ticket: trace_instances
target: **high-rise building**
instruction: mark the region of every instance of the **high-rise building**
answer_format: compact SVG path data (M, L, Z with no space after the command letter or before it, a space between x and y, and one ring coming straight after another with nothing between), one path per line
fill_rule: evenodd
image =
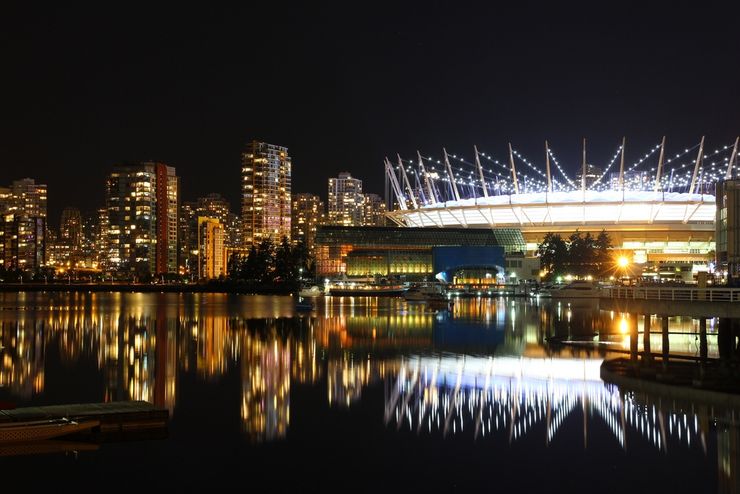
M43 184L36 184L34 179L28 178L14 181L11 187L11 193L10 202L11 206L10 211L14 213L34 217L47 218L47 185Z
M363 199L363 226L386 226L386 218L385 214L387 209L385 202L378 194L366 193Z
M254 140L248 144L242 156L242 215L243 243L246 248L267 238L271 238L278 243L284 236L290 239L291 229L291 160L287 148Z
M356 178L352 178L350 173L346 172L341 172L337 178L329 178L328 185L328 223L333 225L352 226L361 226L363 223L363 204L362 181Z
M178 193L179 179L174 168L161 163L143 162L136 164L128 164L116 165L107 182L108 238L110 268L141 276L153 274L178 273L178 251L177 247L178 227Z
M731 179L718 182L716 186L716 217L715 226L717 271L726 275L728 284L732 286L740 286L740 179Z
M66 207L62 212L60 222L60 235L59 240L66 245L69 246L72 251L78 250L81 246L83 237L82 232L82 217L79 209L74 207Z
M319 196L308 193L301 193L293 195L292 216L291 223L293 244L297 244L302 241L310 253L313 254L316 231L318 226L324 223L325 219L325 214L324 205Z
M226 276L227 264L226 250L224 244L225 234L224 227L218 219L200 216L197 221L198 240L197 238L198 277L201 279L208 279L217 278L222 275Z
M197 260L197 220L198 216L197 211L197 202L188 201L181 203L179 218L179 232L178 243L180 251L180 271L184 274L188 274L194 278L198 275Z
M46 264L46 228L47 206L47 186L43 184L36 184L34 179L27 178L14 181L10 187L0 189L0 241L0 262L6 269L36 270Z

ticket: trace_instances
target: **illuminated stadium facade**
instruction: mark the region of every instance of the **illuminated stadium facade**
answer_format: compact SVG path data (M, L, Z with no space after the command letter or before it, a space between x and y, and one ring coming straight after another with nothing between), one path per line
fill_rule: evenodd
M614 248L631 257L633 261L657 272L661 266L688 265L692 271L704 270L715 254L715 182L735 175L738 142L712 150L705 149L704 140L694 146L668 156L665 138L637 161L625 167L624 139L607 166L600 169L586 161L585 139L580 170L574 179L568 176L545 142L545 166L536 166L509 145L508 162L499 161L474 147L473 159L469 161L444 149L441 159L417 155L417 159L409 161L399 157L396 165L385 159L386 176L396 207L386 215L399 226L439 228L518 228L522 230L528 252L533 253L547 232L559 233L565 237L576 231L598 234L603 229L610 234Z

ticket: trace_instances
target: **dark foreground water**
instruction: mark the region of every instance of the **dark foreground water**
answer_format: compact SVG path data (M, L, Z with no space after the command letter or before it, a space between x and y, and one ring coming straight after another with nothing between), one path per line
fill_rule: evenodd
M0 457L3 489L72 489L76 491L141 490L185 491L232 486L238 491L393 492L499 491L504 488L522 492L736 492L738 488L738 409L707 404L687 393L678 398L659 391L644 394L602 382L599 372L601 362L628 348L626 316L599 310L597 301L552 302L515 299L470 299L458 301L453 311L436 313L395 298L326 298L311 314L295 314L292 298L211 294L97 294L25 293L0 295L0 399L20 406L129 400L147 400L171 411L167 439L105 442L88 451ZM694 320L677 318L671 321L671 350L691 355L699 353ZM549 347L548 336L597 341L598 345ZM710 322L709 355L717 355L716 334ZM660 335L654 335L652 349L660 353Z

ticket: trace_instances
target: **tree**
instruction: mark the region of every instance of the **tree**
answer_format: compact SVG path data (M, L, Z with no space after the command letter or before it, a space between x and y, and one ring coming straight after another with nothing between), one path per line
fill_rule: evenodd
M547 233L543 239L542 243L539 244L537 252L540 259L541 266L547 271L546 279L550 280L562 273L568 257L568 249L566 243L559 234Z
M596 255L595 244L595 240L589 232L584 237L578 230L569 236L568 251L568 260L567 267L571 274L581 276L593 274L595 267Z
M596 261L598 274L602 276L606 274L611 266L612 262L612 257L609 250L612 248L612 240L606 230L602 230L596 238L595 242L596 254Z

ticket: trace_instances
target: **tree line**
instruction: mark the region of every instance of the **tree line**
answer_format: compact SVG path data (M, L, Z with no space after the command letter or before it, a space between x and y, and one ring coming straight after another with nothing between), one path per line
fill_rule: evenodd
M603 277L614 273L615 262L611 253L612 242L608 233L603 230L595 237L588 233L584 235L578 231L572 234L566 239L562 238L560 234L547 233L538 247L538 254L541 266L547 273L544 279L550 281L568 274L579 277L591 275L595 277Z
M257 288L272 288L295 289L300 285L301 279L313 279L315 275L315 263L309 255L305 244L301 242L296 245L292 245L285 236L277 245L269 238L263 240L258 244L252 246L247 254L235 254L228 260L227 277L229 281L253 286Z

